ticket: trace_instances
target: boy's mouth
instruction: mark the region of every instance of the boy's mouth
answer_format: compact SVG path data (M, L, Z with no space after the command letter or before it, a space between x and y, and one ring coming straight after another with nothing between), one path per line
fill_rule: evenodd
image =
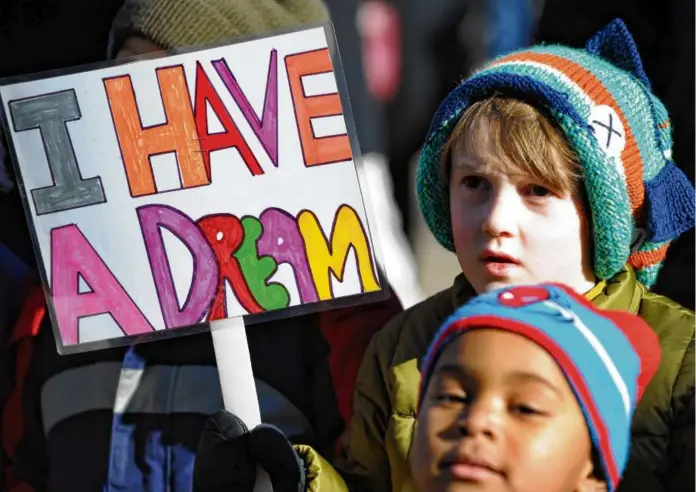
M488 263L505 263L519 265L520 261L514 257L501 252L497 252L490 250L485 250L480 257L483 262Z
M503 476L499 470L486 460L468 456L464 456L454 459L450 459L446 460L442 463L441 468L446 469L452 476L456 480L472 482L477 482Z
M520 265L521 262L516 258L507 254L490 250L485 250L480 256L480 260L484 265L488 274L493 277L502 278L506 277L510 272L511 270Z

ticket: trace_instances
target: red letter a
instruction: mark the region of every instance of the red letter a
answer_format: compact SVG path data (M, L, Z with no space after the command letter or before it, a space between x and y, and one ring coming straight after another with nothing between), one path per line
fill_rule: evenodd
M210 152L227 148L236 147L252 175L259 175L265 173L261 167L210 81L200 62L197 62L194 116L199 137L205 165L208 177L212 182L210 164ZM208 127L206 101L207 101L225 129L224 133L208 133Z

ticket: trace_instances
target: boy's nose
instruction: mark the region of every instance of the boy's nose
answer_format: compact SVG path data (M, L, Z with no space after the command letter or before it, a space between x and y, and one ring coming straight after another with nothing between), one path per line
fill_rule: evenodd
M492 439L497 435L498 422L499 420L495 402L489 402L479 401L469 406L469 408L462 412L459 422L459 430L461 435L473 437L479 435Z
M508 190L499 190L491 194L489 202L482 223L483 232L490 237L512 237L515 233L515 225L521 204L515 198L514 193Z

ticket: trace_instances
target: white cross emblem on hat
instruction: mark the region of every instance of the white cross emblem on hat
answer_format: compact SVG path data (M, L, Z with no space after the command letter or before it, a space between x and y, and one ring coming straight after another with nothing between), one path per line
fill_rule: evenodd
M605 105L599 105L592 108L588 122L592 131L595 136L600 147L607 155L614 157L619 157L626 144L626 136L623 125L616 111L611 106Z

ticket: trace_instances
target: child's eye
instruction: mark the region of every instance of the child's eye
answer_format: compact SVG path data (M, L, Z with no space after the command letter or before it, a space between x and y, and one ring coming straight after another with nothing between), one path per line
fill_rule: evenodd
M528 194L534 197L545 197L553 193L549 189L543 186L539 185L530 185L527 189Z
M484 179L478 176L466 176L461 180L462 184L468 188L474 189L478 189L485 184Z
M444 394L439 394L435 396L435 401L439 403L457 403L462 404L467 402L467 398L466 394L462 393L456 394L452 394L442 393Z
M525 416L540 416L545 415L545 412L539 408L526 404L517 404L513 406L513 410L518 413Z

